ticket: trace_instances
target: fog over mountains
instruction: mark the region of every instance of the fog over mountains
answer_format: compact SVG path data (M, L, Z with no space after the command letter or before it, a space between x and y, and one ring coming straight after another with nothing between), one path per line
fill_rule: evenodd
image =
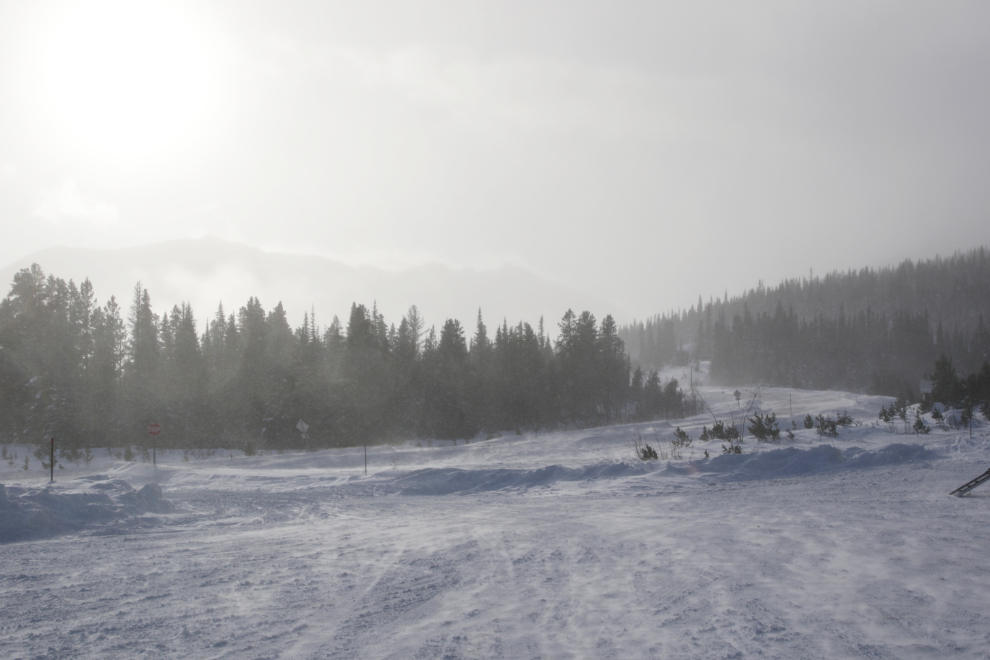
M508 264L496 270L455 269L435 263L392 272L369 266L352 266L318 256L266 252L249 246L213 238L174 240L140 247L117 249L53 247L26 256L0 269L4 296L17 271L38 262L47 274L80 282L89 277L101 304L114 295L125 309L129 306L134 285L139 281L149 291L154 308L159 314L184 301L191 303L202 332L202 321L213 315L221 301L229 314L255 295L267 310L282 302L293 325L300 324L304 313L315 309L317 324L328 325L335 314L346 322L351 303L376 304L388 323L398 323L410 305L417 304L428 325L439 327L446 318L457 318L467 328L473 327L479 306L488 325L502 322L503 316L511 325L523 319L536 327L542 314L548 331L554 331L558 320L568 308L592 311L599 319L610 313L621 319L629 315L612 303L567 286L552 282L526 270Z

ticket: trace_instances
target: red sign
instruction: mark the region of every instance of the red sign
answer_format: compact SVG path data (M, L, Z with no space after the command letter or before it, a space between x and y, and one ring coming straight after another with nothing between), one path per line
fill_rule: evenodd
M161 426L157 423L151 423L148 427L148 433L152 436L158 436L161 431Z

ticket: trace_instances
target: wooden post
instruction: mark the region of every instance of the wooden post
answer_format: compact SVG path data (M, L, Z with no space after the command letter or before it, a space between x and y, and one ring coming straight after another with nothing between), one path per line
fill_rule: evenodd
M54 469L55 453L54 449L55 445L55 439L53 436L51 439L50 470L51 470L50 482L54 482Z

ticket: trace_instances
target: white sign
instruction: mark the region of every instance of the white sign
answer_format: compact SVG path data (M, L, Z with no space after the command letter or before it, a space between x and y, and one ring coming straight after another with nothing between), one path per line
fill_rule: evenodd
M300 419L296 427L299 430L304 434L306 433L309 427L309 425L304 422L304 421Z
M933 390L933 381L927 380L921 380L920 383L920 393L924 395L925 394L931 394Z

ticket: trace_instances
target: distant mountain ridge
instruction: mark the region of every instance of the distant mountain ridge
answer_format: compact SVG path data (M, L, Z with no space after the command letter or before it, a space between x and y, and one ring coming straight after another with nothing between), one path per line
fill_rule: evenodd
M473 328L479 307L489 327L506 319L511 325L521 320L536 325L542 315L550 331L568 308L591 311L598 317L623 315L622 310L605 300L547 280L527 270L509 264L494 270L455 269L441 264L429 264L392 272L368 266L352 266L319 256L277 253L214 238L176 240L132 248L108 249L53 247L31 254L0 269L0 278L7 292L16 272L37 262L47 274L80 282L89 277L99 301L105 302L113 294L126 309L137 281L149 291L155 310L161 313L184 301L190 303L199 322L213 315L221 301L227 313L235 311L254 295L269 310L281 301L293 325L301 322L304 313L315 309L317 324L328 325L335 315L346 321L352 302L378 307L388 323L398 323L410 305L416 304L429 325L441 326L446 318L456 318L467 328Z

